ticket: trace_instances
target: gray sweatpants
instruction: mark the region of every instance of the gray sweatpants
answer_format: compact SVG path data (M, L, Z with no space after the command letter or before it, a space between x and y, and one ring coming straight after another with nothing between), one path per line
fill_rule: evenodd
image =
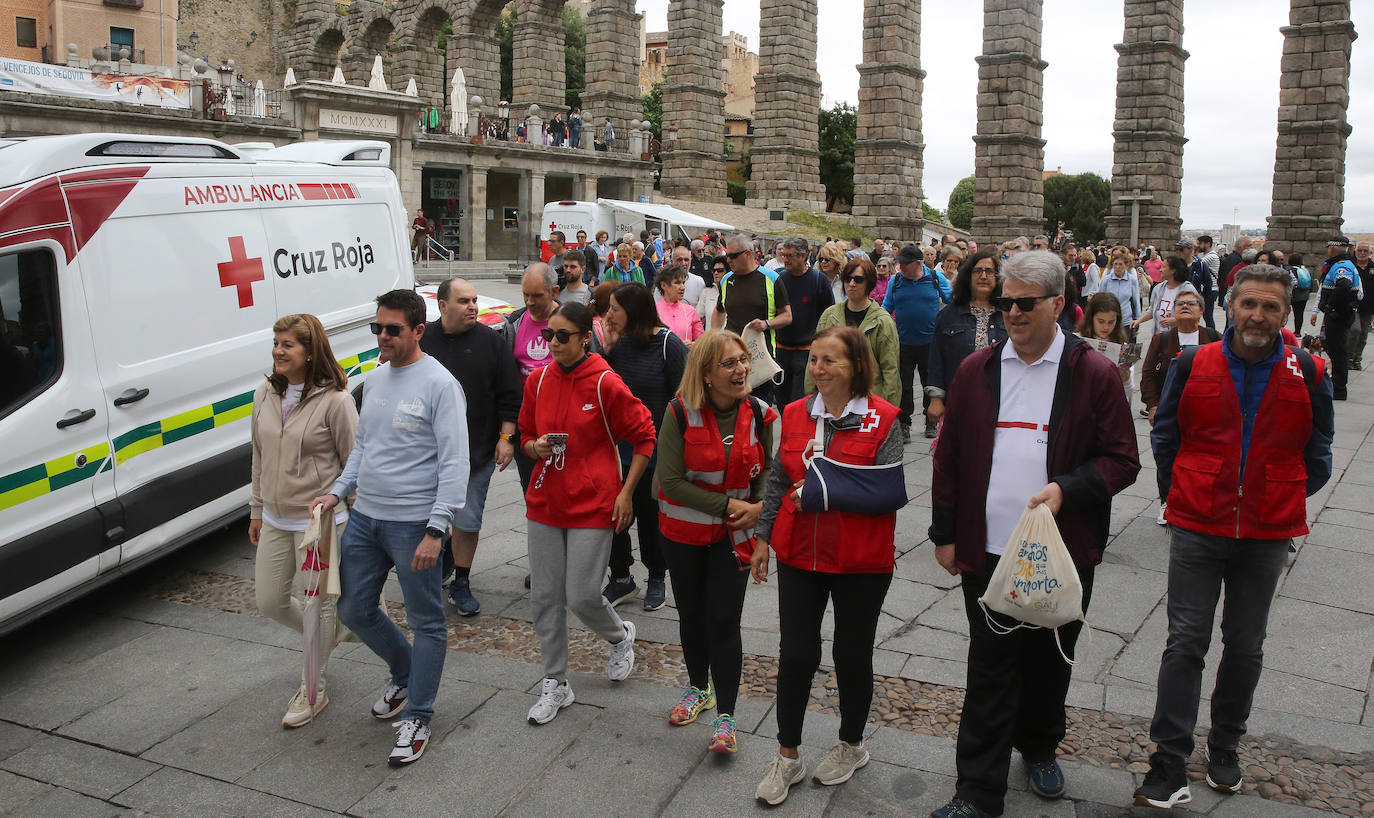
M528 546L534 626L540 645L545 677L562 681L566 679L568 646L567 611L571 610L591 630L613 644L625 638L625 626L618 614L606 601L601 592L610 553L612 534L611 529L562 529L528 520Z

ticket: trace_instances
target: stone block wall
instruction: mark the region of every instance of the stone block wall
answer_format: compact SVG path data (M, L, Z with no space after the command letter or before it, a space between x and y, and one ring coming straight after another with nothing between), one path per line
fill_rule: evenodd
M630 120L643 120L643 103L638 91L640 14L636 13L634 0L602 0L591 8L587 16L586 90L582 95L583 119L583 142L590 142L603 125L604 117L610 117L617 136L614 148L619 151L628 149Z
M755 80L755 136L752 152L752 174L748 185L747 204L752 207L824 210L826 195L820 181L817 123L822 86L814 63L817 47L817 0L760 0L759 70Z
M531 4L523 8L517 7L517 20L513 35L513 81L511 107L511 118L524 117L530 104L538 104L541 110L539 116L544 121L551 120L555 113L567 113L565 92L566 86L565 40L562 25L562 3L541 3Z
M1004 241L1019 235L1034 235L1044 230L1042 177L1045 141L1041 137L1043 121L1043 73L1047 63L1041 59L1042 0L984 0L983 54L975 59L979 66L975 147L975 194L972 233L979 242Z
M1106 220L1108 241L1130 242L1133 205L1121 196L1151 196L1139 203L1137 243L1154 246L1164 252L1174 246L1181 234L1180 208L1184 138L1184 63L1189 54L1182 49L1183 23L1183 0L1125 0L1123 42L1114 46L1118 54L1116 115L1113 128L1114 146L1111 210Z
M1280 29L1284 36L1281 69L1277 143L1267 244L1303 254L1310 260L1325 256L1325 241L1342 229L1347 139L1352 130L1347 120L1351 51L1357 35L1350 17L1350 0L1291 0L1289 25Z
M726 174L723 153L724 127L724 75L720 51L723 0L670 0L668 12L669 42L667 63L668 77L663 96L664 127L677 125L676 138L664 133L661 190L665 196L688 198L703 201L726 201Z
M924 221L921 205L923 172L922 103L924 73L920 67L921 4L902 0L864 0L863 63L858 66L860 79L855 167L853 214L860 224L880 234L920 243Z

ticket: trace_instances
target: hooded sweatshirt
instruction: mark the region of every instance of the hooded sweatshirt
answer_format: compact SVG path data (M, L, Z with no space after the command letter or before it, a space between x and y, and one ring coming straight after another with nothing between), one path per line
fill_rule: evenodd
M527 519L557 528L611 529L614 500L624 484L615 440L624 440L632 445L634 454L653 456L656 438L654 422L648 410L600 355L591 353L568 371L555 361L532 373L526 382L519 418L520 440L533 440L549 433L568 433L566 453L536 463L526 496Z
M250 513L251 519L263 519L263 513L282 521L304 521L310 517L308 508L312 499L326 493L343 470L353 445L359 418L353 399L346 391L310 386L286 420L282 422L282 396L264 379L254 394L252 418L252 451Z

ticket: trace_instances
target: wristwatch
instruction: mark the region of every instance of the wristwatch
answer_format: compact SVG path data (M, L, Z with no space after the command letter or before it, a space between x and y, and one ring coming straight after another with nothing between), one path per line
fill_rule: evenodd
M445 532L442 530L432 526L427 526L425 530L426 535L439 539L443 539Z

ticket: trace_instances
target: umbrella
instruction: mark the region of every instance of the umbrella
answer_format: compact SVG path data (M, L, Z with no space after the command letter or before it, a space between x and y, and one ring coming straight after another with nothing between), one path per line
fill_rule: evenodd
M450 133L457 135L468 135L469 115L467 107L467 97L465 75L460 66L457 68L451 81L450 112Z
M337 595L336 583L331 583L331 564L334 560L333 535L334 528L332 514L323 514L322 507L316 506L298 551L303 553L300 569L306 604L303 613L303 649L304 673L309 702L313 708L317 701L320 675L320 650L321 640L320 627L322 596ZM332 647L333 633L327 636Z

